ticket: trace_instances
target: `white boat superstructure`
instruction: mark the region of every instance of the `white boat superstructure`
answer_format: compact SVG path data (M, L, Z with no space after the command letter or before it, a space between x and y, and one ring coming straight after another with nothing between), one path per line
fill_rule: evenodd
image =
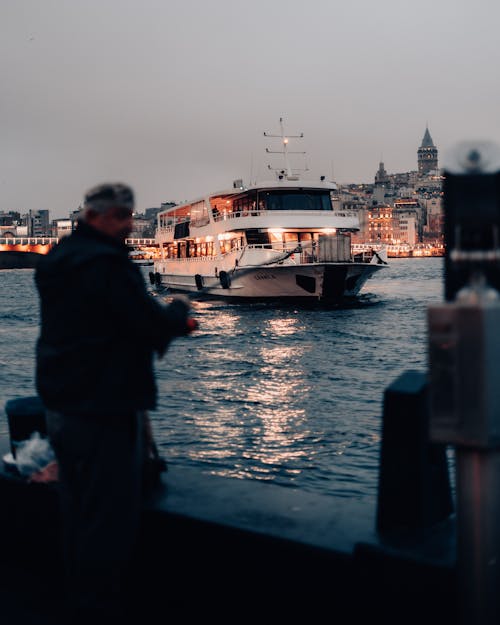
M235 299L269 298L310 299L336 301L357 295L367 280L387 264L382 254L352 254L351 233L359 229L357 213L335 209L333 201L337 186L321 177L318 181L303 181L288 165L287 140L281 127L286 167L277 172L276 179L245 186L241 180L234 182L232 188L174 206L160 212L158 216L156 238L160 253L150 274L151 282L158 287L167 287L171 290Z

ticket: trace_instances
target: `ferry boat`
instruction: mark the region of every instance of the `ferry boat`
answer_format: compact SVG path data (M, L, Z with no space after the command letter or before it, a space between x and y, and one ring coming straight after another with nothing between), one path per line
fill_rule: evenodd
M283 149L276 152L267 149L267 153L278 153L284 155L284 167L275 169L275 179L244 185L242 180L234 181L231 188L170 207L158 214L156 234L160 258L155 260L153 272L148 276L156 288L239 300L256 299L301 299L335 301L357 296L367 280L388 264L383 251L353 254L350 234L360 229L356 212L336 210L332 199L338 186L322 177L316 181L305 181L290 166L289 153L305 153L287 151L290 136L302 138L304 134L285 136L283 119L279 119L282 132L278 135L263 133L268 137L280 137Z

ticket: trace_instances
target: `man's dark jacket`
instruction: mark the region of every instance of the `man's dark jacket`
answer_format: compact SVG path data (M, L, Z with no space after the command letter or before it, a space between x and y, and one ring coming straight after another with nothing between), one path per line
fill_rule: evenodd
M80 223L74 233L62 239L37 265L35 280L40 295L41 329L36 352L36 385L39 396L47 408L69 414L105 417L127 414L134 410L155 408L157 392L153 367L154 352L163 353L172 337L185 334L188 308L184 302L175 300L168 306L161 304L148 292L140 269L131 262L125 244L101 233L84 223Z

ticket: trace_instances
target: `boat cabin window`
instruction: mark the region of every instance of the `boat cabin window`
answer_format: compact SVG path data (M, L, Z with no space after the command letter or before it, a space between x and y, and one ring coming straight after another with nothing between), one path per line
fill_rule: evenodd
M161 228L165 228L174 226L180 223L185 223L190 221L191 217L191 205L185 205L178 207L176 207L158 215L158 223Z
M232 209L233 213L238 213L244 216L256 211L257 203L257 195L255 191L238 197L233 200Z
M174 217L170 214L163 214L159 216L159 224L160 228L165 228L169 226L172 226L174 222Z
M326 210L332 211L333 209L329 190L273 190L271 191L259 192L259 208L263 200L266 210L284 210L289 211L298 210L302 211L307 210L321 211Z
M267 231L262 231L255 229L247 229L246 232L246 238L247 244L252 245L262 245L270 243L270 233L266 230Z
M299 243L312 244L313 240L318 240L320 233L292 231L272 231L268 232L270 241L276 248L276 244L283 244L284 249L289 249Z
M233 237L235 238L220 240L220 248L222 253L225 254L242 248L244 244L243 237Z
M207 224L209 221L208 211L204 201L203 200L192 204L190 208L190 220L192 225L197 226L201 226Z
M197 242L191 239L187 240L176 243L170 243L164 248L165 258L175 259L178 258L191 258L209 256L215 255L213 241L209 241Z
M288 242L298 243L298 233L296 232L284 232L283 235L283 241Z
M178 243L178 258L186 258L187 256L187 246L185 241L183 241Z

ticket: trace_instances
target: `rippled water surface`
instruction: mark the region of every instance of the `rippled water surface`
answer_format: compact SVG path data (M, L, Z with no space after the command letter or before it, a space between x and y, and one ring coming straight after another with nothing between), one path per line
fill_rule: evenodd
M303 490L340 497L373 498L377 487L383 392L406 369L427 369L427 305L443 300L443 258L397 259L367 282L357 303L342 309L270 304L231 304L212 299L192 303L201 328L192 336L176 340L162 360L156 363L160 405L152 415L159 448L171 465L194 466L208 473L254 480L266 480ZM34 270L0 270L0 433L8 433L3 407L8 399L34 394L34 347L38 332L38 300L33 280Z

